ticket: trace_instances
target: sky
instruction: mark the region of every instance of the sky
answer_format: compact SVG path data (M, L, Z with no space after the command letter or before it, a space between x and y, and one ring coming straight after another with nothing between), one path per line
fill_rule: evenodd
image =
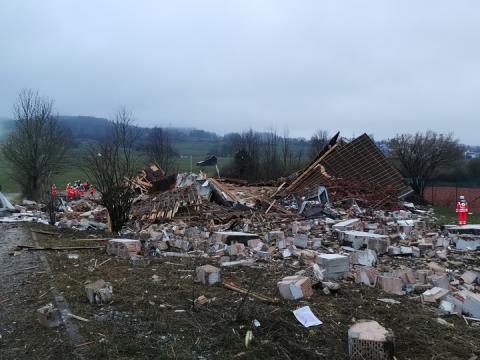
M11 117L13 104L20 90L30 88L54 100L56 112L62 115L87 115L110 118L121 105L134 112L138 125L152 126L196 127L221 134L250 129L262 130L274 129L281 133L288 129L290 136L309 137L317 130L339 131L347 137L368 133L379 139L390 138L396 134L430 130L454 134L463 143L480 146L480 20L480 2L476 0L369 0L365 1L351 0L177 0L173 1L117 0L1 0L0 5L0 117Z

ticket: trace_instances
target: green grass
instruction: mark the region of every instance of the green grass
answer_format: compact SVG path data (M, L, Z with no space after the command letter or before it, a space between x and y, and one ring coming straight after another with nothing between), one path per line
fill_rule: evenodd
M434 207L434 210L437 217L440 225L451 224L457 224L457 216L456 212L454 208L444 207ZM468 220L466 221L470 224L480 224L480 213L473 213L473 215L468 215Z
M215 166L202 168L196 165L196 162L206 159L207 150L211 144L197 142L190 144L182 143L178 145L178 150L181 155L174 168L181 172L189 172L191 167L193 172L197 173L201 170L205 171L210 175L215 175L216 171ZM85 148L80 146L79 148L71 149L67 154L64 166L57 175L53 176L52 183L55 183L60 190L63 190L68 182L72 182L78 179L82 180L86 179L86 175L82 170L80 165L83 159ZM20 192L20 185L15 181L11 175L11 168L0 152L0 183L2 186L2 191L8 193L13 193ZM218 167L221 168L229 163L232 159L228 157L223 157L218 159ZM141 160L143 164L139 166L139 170L147 160ZM189 159L191 154L192 160Z

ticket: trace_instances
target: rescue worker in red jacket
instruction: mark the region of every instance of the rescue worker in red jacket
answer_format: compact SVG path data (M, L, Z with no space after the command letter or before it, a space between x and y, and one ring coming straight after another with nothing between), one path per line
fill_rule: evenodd
M94 192L94 188L93 185L90 185L89 190L91 198L92 197L93 197Z
M69 182L66 187L66 192L67 200L70 200L72 197L72 188Z
M55 200L57 196L58 192L57 188L55 184L54 183L51 187L51 196L53 200Z
M458 217L458 224L461 225L466 225L467 223L468 209L468 204L466 201L464 196L463 195L459 197L459 200L456 205L456 210Z

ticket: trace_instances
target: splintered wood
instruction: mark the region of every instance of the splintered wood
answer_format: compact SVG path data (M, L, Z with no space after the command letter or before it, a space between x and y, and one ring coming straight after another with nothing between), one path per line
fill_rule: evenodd
M181 210L198 211L202 201L201 197L198 194L195 185L189 187L170 190L170 191L160 194L148 200L148 202L144 203L141 209L135 209L135 217L136 217L143 221L152 222L152 223L159 220L169 220L175 217L176 214Z
M142 194L150 193L158 191L163 191L168 190L174 187L175 185L177 174L173 174L168 176L167 177L163 169L162 169L155 162L148 167L143 168L136 177L128 180L134 189Z

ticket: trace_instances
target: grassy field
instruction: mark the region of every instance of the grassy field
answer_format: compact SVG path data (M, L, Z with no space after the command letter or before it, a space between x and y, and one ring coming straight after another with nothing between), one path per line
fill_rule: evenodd
M448 224L455 224L457 221L457 215L454 208L440 207L434 207L435 213L441 225ZM468 223L473 224L480 224L480 213L473 213L472 215L468 215Z
M209 144L201 143L196 144L179 144L178 149L181 155L176 164L176 168L180 172L187 172L191 170L198 173L201 170L205 171L210 175L216 174L215 166L202 168L195 165L198 161L205 159ZM52 183L55 183L62 190L68 182L72 182L78 179L86 179L86 176L80 165L83 158L84 148L71 149L66 157L65 166L61 169L60 173L52 178ZM0 152L0 182L3 192L20 192L20 186L11 175L11 168ZM232 158L224 157L218 159L218 166L220 169L230 162ZM146 164L146 160L141 162Z

